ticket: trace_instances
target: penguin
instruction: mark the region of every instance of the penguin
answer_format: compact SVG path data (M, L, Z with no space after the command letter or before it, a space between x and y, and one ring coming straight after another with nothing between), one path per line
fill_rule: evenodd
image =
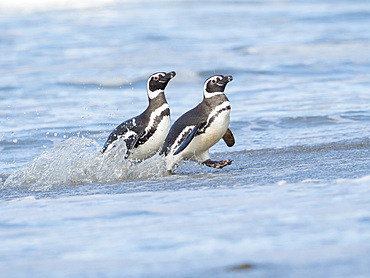
M172 126L165 140L161 150L160 155L166 158L166 167L169 172L182 160L192 160L203 164L210 167L221 168L231 164L232 160L212 161L209 156L209 148L216 144L222 137L229 148L235 144L235 140L233 135L229 128L230 114L231 107L228 99L224 93L225 88L228 83L233 80L232 76L215 75L207 79L204 84L203 95L203 101L198 105L181 116Z
M124 155L124 159L131 159L140 161L150 157L157 153L166 137L171 127L170 114L170 109L165 97L164 91L168 83L177 74L173 71L168 73L162 72L154 73L148 78L147 85L147 91L149 102L147 109L144 112L137 116L127 120L114 129L107 139L101 151L101 154L107 152L113 148L119 140L124 140L126 147L126 151Z

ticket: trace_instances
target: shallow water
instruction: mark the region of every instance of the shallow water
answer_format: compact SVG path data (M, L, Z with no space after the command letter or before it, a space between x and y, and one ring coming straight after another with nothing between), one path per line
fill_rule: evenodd
M345 277L367 277L370 272L370 155L370 62L370 15L370 4L366 1L282 1L155 1L93 1L64 4L56 0L53 5L35 0L21 7L11 3L0 4L0 95L0 236L2 243L0 254L0 268L5 277L149 277ZM122 146L103 156L98 153L111 130L122 121L140 113L147 105L146 80L152 72L172 70L178 73L165 90L173 121L202 100L203 80L214 74L232 75L234 79L225 89L232 106L230 127L236 139L236 145L230 149L221 141L210 150L212 159L233 159L233 164L219 171L190 162L178 167L173 175L167 174L158 155L140 164L122 160Z

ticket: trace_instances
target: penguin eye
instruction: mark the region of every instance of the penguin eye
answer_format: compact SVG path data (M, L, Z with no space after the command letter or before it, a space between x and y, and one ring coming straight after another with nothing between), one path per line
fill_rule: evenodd
M159 79L159 76L157 75L152 78L156 81L160 80Z
M217 79L212 79L211 83L212 82L214 85L217 81Z

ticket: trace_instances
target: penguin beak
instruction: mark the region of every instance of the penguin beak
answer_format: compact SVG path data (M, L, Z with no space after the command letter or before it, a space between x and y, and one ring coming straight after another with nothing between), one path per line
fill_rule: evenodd
M176 76L176 74L173 70L172 72L170 72L166 74L165 75L162 80L161 80L158 82L165 83L169 81L169 80Z
M220 80L217 84L221 86L225 85L234 79L233 78L232 76L226 76L221 79L223 80Z
M176 72L172 71L168 73L165 75L165 78L169 80L176 76Z

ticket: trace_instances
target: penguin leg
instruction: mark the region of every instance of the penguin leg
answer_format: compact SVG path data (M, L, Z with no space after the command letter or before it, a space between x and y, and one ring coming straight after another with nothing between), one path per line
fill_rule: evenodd
M209 154L209 149L208 149L202 153L199 153L195 155L192 159L192 160L203 164L206 161L210 159Z
M201 163L209 167L217 168L220 169L226 166L231 164L232 162L232 160L212 161L214 160L209 159Z

